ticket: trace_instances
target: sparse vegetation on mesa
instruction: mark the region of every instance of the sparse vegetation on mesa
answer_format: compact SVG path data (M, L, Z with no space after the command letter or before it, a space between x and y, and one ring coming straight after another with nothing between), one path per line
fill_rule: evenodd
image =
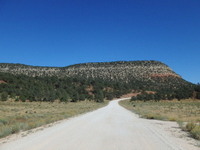
M172 101L162 100L158 102L154 101L150 100L152 101L145 101L147 102L141 101L121 101L120 104L126 108L136 113L140 116L144 118L151 119L166 120L173 121L177 121L182 129L187 131L190 132L191 136L195 138L200 140L200 100L183 100L179 101L175 100Z
M16 75L17 74L21 74L33 77L40 76L46 76L67 77L72 77L77 76L87 78L100 78L104 80L120 80L126 82L130 81L133 78L140 78L148 80L152 77L157 77L161 75L164 76L172 76L181 78L166 65L158 61L115 61L117 62L113 62L91 63L85 63L73 65L65 67L46 67L32 66L20 64L16 64L2 63L0 65L0 72L11 73Z
M108 103L107 102L103 103L97 103L89 101L84 101L76 103L72 103L46 102L11 102L8 101L4 102L0 102L0 138L7 136L11 134L16 133L34 128L47 124L60 120L64 119L96 109L104 106Z

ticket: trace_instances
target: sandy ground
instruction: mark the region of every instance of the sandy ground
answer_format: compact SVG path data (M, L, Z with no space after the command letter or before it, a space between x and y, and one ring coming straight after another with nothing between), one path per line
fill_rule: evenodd
M149 120L138 118L138 116L122 107L118 103L119 99L111 102L108 106L86 114L77 117L62 121L52 126L36 132L31 133L25 136L19 136L15 135L15 138L9 138L9 140L5 142L6 139L2 139L0 142L0 150L199 150L200 147L194 146L198 142L188 137L187 138L187 134L181 131L178 126L175 122L170 122L153 120Z

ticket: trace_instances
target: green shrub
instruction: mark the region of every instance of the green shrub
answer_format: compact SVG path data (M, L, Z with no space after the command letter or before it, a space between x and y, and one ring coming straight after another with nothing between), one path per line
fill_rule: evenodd
M183 130L185 130L189 132L193 138L198 139L199 141L200 137L200 125L199 124L191 123L187 123L184 129L183 127Z
M186 130L190 132L191 131L195 128L196 125L193 123L187 123L186 128Z
M4 125L8 124L8 120L4 119L0 119L0 125Z
M2 126L4 127L0 127L0 138L10 135L12 132L12 128L11 128L8 126Z
M191 134L193 138L194 137L196 139L200 140L200 125L197 125L191 130Z

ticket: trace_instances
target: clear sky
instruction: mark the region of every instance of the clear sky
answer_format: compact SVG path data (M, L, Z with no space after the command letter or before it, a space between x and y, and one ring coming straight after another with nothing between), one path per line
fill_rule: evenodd
M9 63L18 63L41 66L65 66L79 63L92 62L141 60L156 60L161 61L168 65L177 73L187 80L194 83L200 82L200 0L0 0L0 62Z

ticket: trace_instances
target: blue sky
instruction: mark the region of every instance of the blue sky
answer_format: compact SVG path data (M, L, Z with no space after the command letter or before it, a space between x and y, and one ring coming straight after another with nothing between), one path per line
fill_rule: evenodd
M200 13L200 0L0 0L0 62L11 63L18 63L41 66L65 66L79 63L92 62L116 61L121 60L156 60L164 62L185 79L194 83L200 82Z

